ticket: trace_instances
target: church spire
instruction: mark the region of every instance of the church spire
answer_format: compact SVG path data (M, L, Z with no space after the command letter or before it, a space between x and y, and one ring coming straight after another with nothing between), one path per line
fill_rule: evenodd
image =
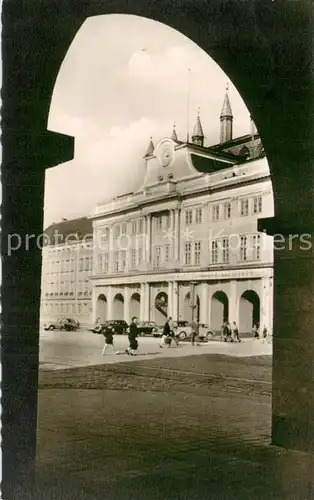
M227 81L225 96L220 117L221 126L220 127L220 142L223 143L232 140L233 117L231 106L229 98L229 86Z
M194 129L192 137L192 143L197 144L195 145L203 146L204 142L204 134L200 118L200 108L198 108L198 112Z
M151 156L152 156L152 155L154 151L154 145L152 139L152 137L150 137L150 141L145 155L144 158Z
M178 141L178 139L176 131L176 124L174 121L173 129L172 133L171 138L173 141Z

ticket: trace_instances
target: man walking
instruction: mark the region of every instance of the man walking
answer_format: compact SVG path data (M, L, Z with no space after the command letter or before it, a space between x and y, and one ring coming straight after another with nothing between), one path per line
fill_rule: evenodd
M102 351L102 355L104 355L107 349L111 347L111 351L115 354L117 354L114 349L113 335L114 333L113 328L109 326L105 326L103 327L102 328L102 333L105 339L105 343Z
M128 340L129 338L129 348L125 350L127 354L132 355L134 356L138 348L138 343L137 339L138 333L138 329L137 325L138 321L137 317L133 317L131 323L129 327Z
M191 337L191 343L193 347L195 344L195 339L198 343L199 338L199 323L197 319L193 319L191 323L191 330L192 328ZM200 344L196 344L198 345Z

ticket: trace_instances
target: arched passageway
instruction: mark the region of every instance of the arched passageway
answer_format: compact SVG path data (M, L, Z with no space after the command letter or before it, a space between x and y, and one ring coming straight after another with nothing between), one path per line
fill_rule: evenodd
M155 320L158 325L160 325L164 324L168 315L168 295L164 292L159 292L156 297L155 299L154 306L154 322Z
M131 296L130 301L130 318L134 317L135 316L138 318L140 318L140 302L141 298L139 293L135 293Z
M221 291L216 291L213 295L211 299L211 311L210 324L211 328L215 331L220 331L222 326L223 322L229 319L229 301L227 296L225 292Z
M186 321L191 321L192 319L192 311L191 296L189 291L185 296L184 301L184 311L183 320ZM194 319L198 320L199 322L200 316L200 299L198 295L197 294L196 299L194 306Z
M258 325L260 321L260 300L258 295L255 291L251 290L246 290L242 295L240 299L239 306L239 329L241 333L247 333L251 332L254 324Z
M101 322L103 323L104 322L107 320L107 299L105 295L104 294L100 294L97 300L96 309L96 318L98 318L99 317Z
M113 301L113 318L111 319L117 320L119 319L120 320L124 319L124 298L121 293L117 294L116 294Z

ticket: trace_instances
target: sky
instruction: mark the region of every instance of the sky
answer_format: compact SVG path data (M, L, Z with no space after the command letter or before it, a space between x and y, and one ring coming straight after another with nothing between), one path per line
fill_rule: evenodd
M76 35L60 68L52 96L47 129L75 137L74 160L56 166L46 171L44 227L65 218L72 218L90 214L96 205L117 196L140 188L145 170L144 156L151 136L155 145L161 138L170 136L175 121L179 140L185 140L188 128L192 133L198 107L204 131L206 147L219 142L220 124L219 119L227 82L234 118L234 137L249 133L250 125L249 112L235 87L218 65L198 46L179 32L165 25L149 19L127 15L105 15L87 19Z

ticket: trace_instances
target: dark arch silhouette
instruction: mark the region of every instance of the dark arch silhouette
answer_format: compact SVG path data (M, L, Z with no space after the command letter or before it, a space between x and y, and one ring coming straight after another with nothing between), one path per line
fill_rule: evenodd
M140 307L141 297L139 293L138 292L134 292L130 298L130 319L135 316L140 319L142 320L142 318L140 318Z
M221 329L223 322L229 320L229 301L228 297L226 293L222 291L217 291L212 295L211 299L211 310L210 325L213 330L218 331Z
M271 234L279 233L286 237L290 234L313 233L313 172L314 142L313 138L312 7L310 2L234 2L230 5L223 0L207 2L182 3L179 16L177 3L164 0L149 3L145 0L110 2L60 0L56 2L45 0L41 2L24 2L22 13L17 3L3 2L3 41L2 45L4 69L2 89L2 142L3 146L2 175L3 196L2 209L2 335L3 423L10 422L11 435L7 430L3 437L3 497L13 496L16 500L33 498L31 491L34 475L38 377L39 327L41 252L33 240L30 251L23 246L10 256L8 250L8 234L18 233L24 242L27 234L42 234L45 169L72 159L74 139L46 130L48 114L53 87L63 59L77 31L88 16L115 13L133 14L151 18L176 28L206 51L223 69L238 89L250 110L263 141L272 176L276 218L262 221L259 226ZM290 366L282 366L278 345L274 343L273 378L276 388L272 443L304 450L313 448L314 425L312 421L313 405L298 396L304 387L311 393L313 382L311 377L293 377L293 394L288 391L287 381L291 375ZM312 259L307 270L303 258L297 254L284 261L276 254L275 267L275 309L274 329L288 329L291 320L301 314L298 301L292 301L288 314L281 298L284 280L294 272L295 293L310 295L313 289ZM302 342L295 342L294 355L300 370L312 363L310 351L305 350ZM301 327L296 321L293 335L301 334ZM285 401L285 409L281 412L281 401ZM310 329L306 338L313 338ZM11 201L19 199L18 206ZM21 22L21 14L26 22Z

